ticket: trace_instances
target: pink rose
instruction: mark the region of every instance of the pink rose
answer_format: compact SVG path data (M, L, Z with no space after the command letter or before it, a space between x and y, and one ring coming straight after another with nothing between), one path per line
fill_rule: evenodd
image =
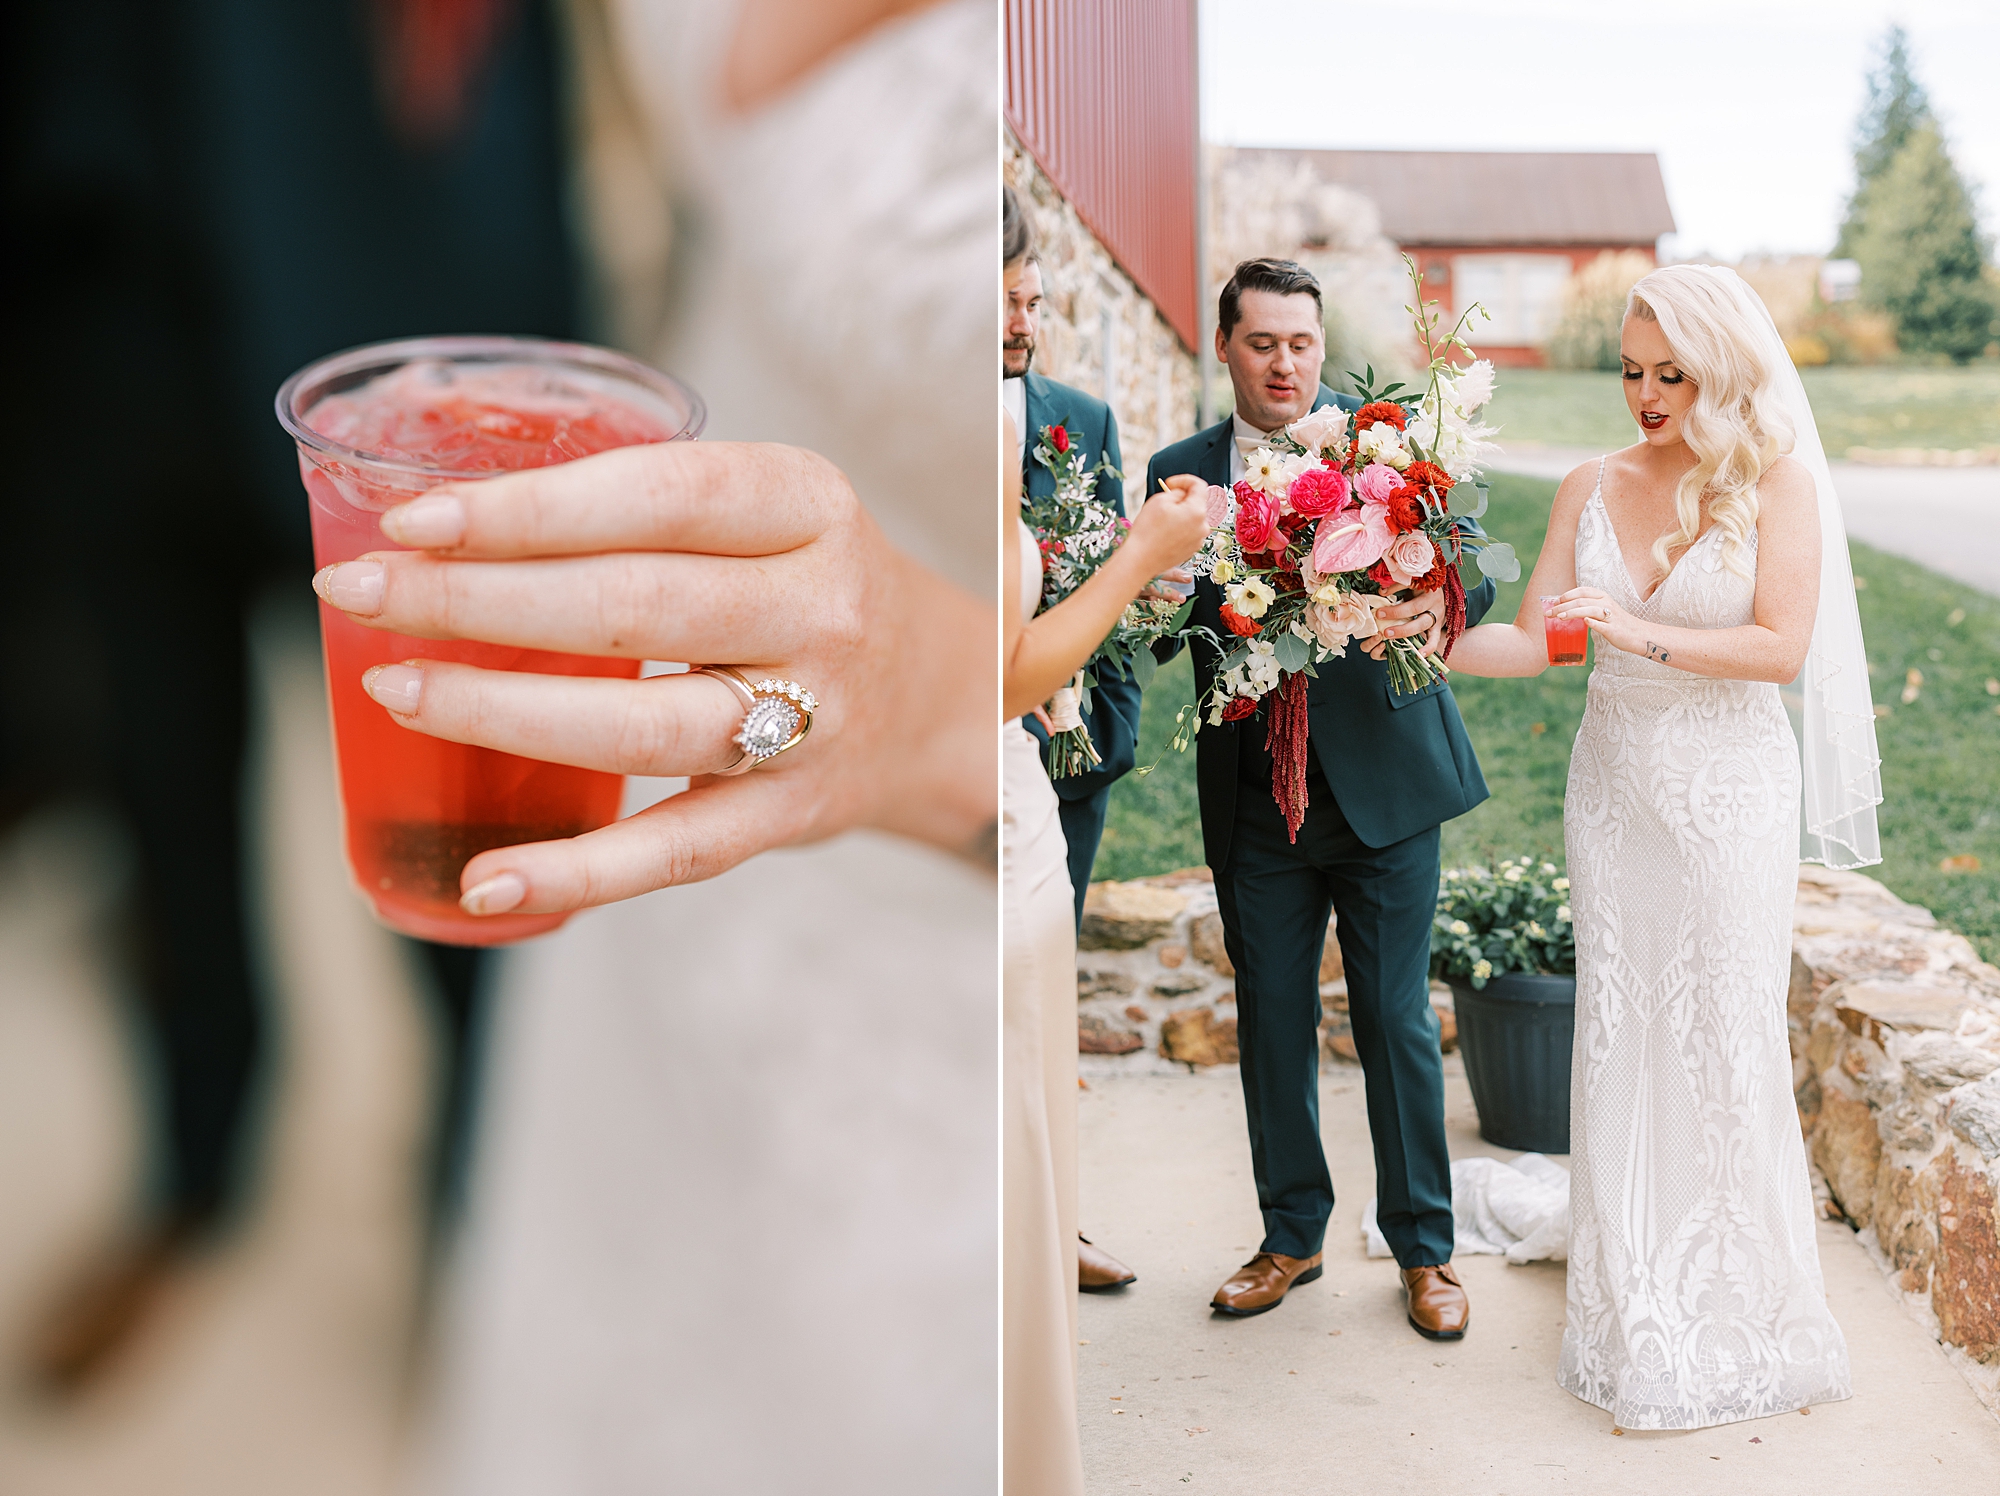
M1367 464L1356 477L1355 486L1365 500L1375 503L1386 503L1391 493L1404 482L1403 478L1392 466L1378 462Z
M1223 487L1211 485L1207 488L1205 497L1208 525L1212 530L1228 523L1232 498L1231 491Z
M1347 477L1337 470L1324 466L1316 466L1306 470L1292 481L1287 496L1293 511L1304 518L1316 519L1340 509L1348 502L1349 488Z
M1429 536L1419 531L1397 534L1380 557L1400 586L1407 587L1413 580L1428 573L1437 562L1437 550Z
M1309 604L1305 612L1305 623L1322 645L1343 654L1346 643L1353 637L1371 637L1379 631L1374 610L1389 600L1371 594L1349 593L1343 595L1339 603L1331 606L1318 603Z
M1320 520L1311 554L1311 566L1322 576L1366 569L1380 559L1394 538L1384 505L1369 504L1343 509Z
M1245 554L1262 553L1270 548L1276 535L1280 511L1279 500L1251 487L1246 483L1239 483L1236 490L1237 509L1236 534L1239 546Z

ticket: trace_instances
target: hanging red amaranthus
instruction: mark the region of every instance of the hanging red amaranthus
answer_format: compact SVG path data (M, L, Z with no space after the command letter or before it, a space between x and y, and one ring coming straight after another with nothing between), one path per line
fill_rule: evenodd
M1294 845L1308 805L1306 775L1308 743L1307 676L1300 672L1286 675L1281 686L1272 693L1272 705L1268 715L1267 748L1273 760L1272 793L1286 823L1290 842Z

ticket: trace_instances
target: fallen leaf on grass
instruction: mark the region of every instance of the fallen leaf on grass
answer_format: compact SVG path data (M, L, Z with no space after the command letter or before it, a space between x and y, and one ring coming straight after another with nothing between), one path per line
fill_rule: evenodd
M1529 729L1531 737L1539 737L1547 732L1547 724L1543 722L1532 723Z
M1960 854L1943 858L1939 865L1940 872L1979 872L1982 865L1979 857L1972 854Z
M1965 608L1960 607L1955 609L1947 616L1946 625L1954 627L1963 622L1967 616Z
M1866 590L1868 583L1866 578L1859 575L1853 576L1853 584L1856 591Z
M1875 716L1880 719L1891 717L1893 709L1886 704L1876 703L1873 708Z
M1900 697L1904 705L1910 705L1917 700L1925 678L1919 669L1912 667L1906 673L1905 685Z
M2000 679L1988 678L1985 684L1986 693L1990 696L2000 696Z

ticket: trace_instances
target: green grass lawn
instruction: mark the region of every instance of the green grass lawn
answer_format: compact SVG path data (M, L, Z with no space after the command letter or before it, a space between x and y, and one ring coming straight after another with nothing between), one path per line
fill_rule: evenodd
M2000 600L1858 544L1853 552L1876 699L1893 709L1878 725L1886 802L1879 816L1886 861L1869 873L1974 940L1987 960L2000 961L2000 696L1988 694L1987 681L2000 679ZM1586 671L1553 669L1531 680L1456 679L1454 689L1493 797L1443 828L1446 864L1481 860L1492 852L1561 856L1562 804L1571 744L1582 715ZM1185 654L1159 673L1145 697L1139 763L1160 762L1150 776L1125 778L1114 789L1095 876L1124 879L1202 862L1192 751L1180 756L1167 749L1177 707L1193 700L1192 672ZM1486 525L1516 546L1523 559L1523 580L1501 588L1493 617L1512 617L1540 547L1554 483L1502 474L1495 477ZM1942 873L1943 858L1970 854L1982 860L1980 872ZM1906 707L1899 697L1912 667L1924 676L1917 700Z
M2000 444L2000 362L1985 359L1965 368L1888 366L1807 368L1803 375L1825 448L1838 461L1850 447L1975 447ZM1590 371L1511 369L1500 371L1487 419L1502 430L1502 439L1604 449L1627 446L1637 437L1615 374Z

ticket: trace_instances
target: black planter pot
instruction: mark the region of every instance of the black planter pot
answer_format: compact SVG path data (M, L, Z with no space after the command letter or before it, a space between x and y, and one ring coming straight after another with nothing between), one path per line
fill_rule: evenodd
M1574 1031L1575 977L1508 973L1489 980L1483 990L1474 990L1466 978L1447 978L1453 991L1459 1045L1480 1121L1481 1137L1499 1147L1530 1152L1565 1154L1569 1153L1570 1071Z

